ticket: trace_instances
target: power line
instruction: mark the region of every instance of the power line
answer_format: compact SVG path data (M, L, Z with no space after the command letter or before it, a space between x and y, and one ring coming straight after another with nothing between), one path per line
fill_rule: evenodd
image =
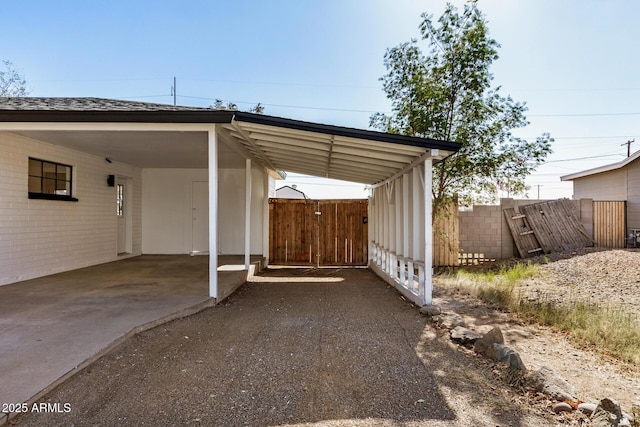
M527 114L527 117L585 117L606 116L615 116L636 115L640 115L640 112L619 112L617 113L578 113L556 114Z
M601 158L615 156L621 156L621 154L608 154L606 155L602 155L585 157L577 158L562 159L556 160L547 161L543 164L562 162L571 161L584 160Z
M235 104L240 104L255 105L259 103L265 106L288 108L309 109L314 110L335 111L352 112L373 113L380 112L373 110L349 109L335 108L322 107L304 106L297 105L277 104L261 102L238 101L236 100L222 99L223 102L231 102ZM200 97L194 96L182 95L179 97L183 98L198 99L211 101L216 98L208 97ZM381 113L390 114L390 112L386 111Z
M246 85L246 84L261 85L287 86L302 87L327 87L346 88L369 89L380 89L380 86L359 85L343 84L333 84L311 83L302 83L258 81L223 80L217 79L209 79L187 78L181 78L181 80L188 81L199 81L219 83L241 84Z
M622 139L626 138L635 137L635 135L624 135L602 136L560 136L551 135L554 140L563 139L577 139L575 140L584 139ZM519 137L525 139L533 139L538 137L534 137L528 136L530 137Z

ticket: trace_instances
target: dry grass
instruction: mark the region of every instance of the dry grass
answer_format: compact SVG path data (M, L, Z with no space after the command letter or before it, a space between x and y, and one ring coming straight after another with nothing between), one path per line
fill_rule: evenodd
M520 281L526 278L539 275L538 265L521 263L508 267L504 267L496 272L474 272L458 271L447 281L486 301L496 304L502 309L512 312L524 319L546 325L567 333L572 341L579 346L587 346L626 362L640 366L640 325L637 314L626 311L622 308L600 305L595 303L577 302L559 303L549 300L539 300L531 301L522 297L518 289Z

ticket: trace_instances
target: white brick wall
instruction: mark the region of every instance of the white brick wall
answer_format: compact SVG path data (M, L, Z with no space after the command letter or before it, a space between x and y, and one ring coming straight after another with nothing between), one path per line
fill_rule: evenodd
M115 214L115 188L107 186L106 180L109 174L133 179L133 255L141 254L142 221L141 200L141 170L132 166L115 162L108 164L103 158L80 152L6 132L0 132L0 285L111 261L117 260L117 218ZM79 202L28 199L27 174L29 156L71 165L73 169L73 195Z

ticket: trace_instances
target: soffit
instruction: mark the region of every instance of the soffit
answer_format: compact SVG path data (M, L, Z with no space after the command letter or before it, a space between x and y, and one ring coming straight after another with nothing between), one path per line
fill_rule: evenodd
M41 141L106 158L115 161L129 164L141 168L208 168L208 132L148 131L49 131L19 131L14 133ZM220 167L229 168L245 168L244 158L226 144L218 145L218 157Z
M236 141L255 158L271 169L367 184L376 184L402 171L418 159L430 152L430 148L377 141L364 138L356 138L328 133L314 132L271 125L234 120L229 124L222 124L222 133ZM441 151L441 154L447 155L451 152Z

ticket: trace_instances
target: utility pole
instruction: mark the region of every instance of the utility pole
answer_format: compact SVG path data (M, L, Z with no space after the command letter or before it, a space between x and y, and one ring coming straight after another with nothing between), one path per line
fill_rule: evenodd
M621 144L621 146L627 145L627 157L630 157L630 148L631 144L635 142L635 139L631 139L633 140L629 140L625 143Z
M176 78L174 75L173 80L173 85L171 88L171 92L173 96L173 101L174 107L176 104L177 91L176 88Z
M540 184L538 184L533 186L537 187L537 200L540 200L540 187L544 186Z

